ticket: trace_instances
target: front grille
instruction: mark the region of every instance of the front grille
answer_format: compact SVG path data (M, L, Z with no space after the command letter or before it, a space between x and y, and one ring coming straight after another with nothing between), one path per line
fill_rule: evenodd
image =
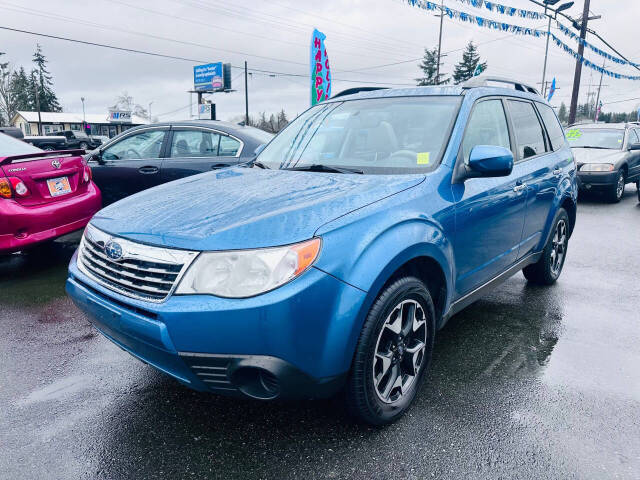
M237 391L236 387L230 382L227 371L232 358L223 356L218 356L192 353L180 352L180 356L190 368L197 376L201 380L208 386L211 391L222 393L229 393Z
M86 231L80 246L78 264L80 269L97 282L110 289L127 296L153 302L161 302L169 296L196 253L149 246L109 235L91 226ZM116 260L109 257L105 250L105 245L110 241L117 241L122 248L122 257Z

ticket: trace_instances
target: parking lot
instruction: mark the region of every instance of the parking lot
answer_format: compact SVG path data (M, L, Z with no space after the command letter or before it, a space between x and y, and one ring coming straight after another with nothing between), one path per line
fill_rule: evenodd
M73 242L59 244L39 255L14 255L0 262L0 364L3 370L0 379L0 477L5 478L484 478L637 478L640 471L640 316L640 209L634 187L628 186L622 203L611 206L596 198L582 200L563 275L555 287L529 287L520 273L451 320L437 338L433 366L412 410L397 423L381 430L352 424L338 400L297 403L261 403L194 392L141 363L97 334L64 293L66 267L75 247Z

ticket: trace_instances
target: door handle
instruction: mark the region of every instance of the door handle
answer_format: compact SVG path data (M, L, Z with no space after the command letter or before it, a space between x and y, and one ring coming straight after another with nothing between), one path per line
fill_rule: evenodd
M144 174L154 174L159 172L159 168L154 166L143 166L145 167L141 167L138 169L139 173Z
M517 193L521 192L526 189L527 185L526 183L521 183L523 184L519 184L513 187L513 191Z
M229 164L223 163L215 163L217 164L212 164L210 167L212 170L222 168L229 166Z
M556 169L552 171L553 175L558 176L562 173L562 170L559 168Z

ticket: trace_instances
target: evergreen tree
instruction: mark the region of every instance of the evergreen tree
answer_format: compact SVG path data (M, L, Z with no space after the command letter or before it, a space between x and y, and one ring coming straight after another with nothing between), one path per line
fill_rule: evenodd
M15 100L15 111L23 110L29 111L35 109L35 93L31 88L30 83L24 68L22 66L18 72L14 71L11 76L10 88Z
M473 77L477 67L480 66L483 72L486 71L487 66L487 62L480 62L480 56L475 45L470 41L463 53L462 60L455 66L453 76L454 83L457 84L469 79Z
M562 124L566 124L568 119L567 107L566 106L564 102L562 102L559 108L557 113L559 119Z
M424 72L424 77L416 79L418 86L436 85L440 85L449 83L450 79L445 77L445 75L441 73L438 75L437 71L438 55L437 47L431 50L425 48L424 57L418 67Z
M53 81L52 76L46 67L48 62L41 49L40 45L38 44L32 60L36 67L32 72L32 86L34 90L33 96L35 93L35 88L38 92L41 111L50 112L60 112L62 109L53 88Z
M285 128L288 125L289 121L283 108L277 115L277 130L278 132Z

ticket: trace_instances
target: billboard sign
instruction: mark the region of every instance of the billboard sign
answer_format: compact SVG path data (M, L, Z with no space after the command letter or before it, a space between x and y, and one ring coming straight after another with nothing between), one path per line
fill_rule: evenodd
M131 123L132 119L132 111L109 110L108 121L112 123Z
M211 91L218 90L223 88L223 69L222 62L212 63L204 65L194 66L194 91Z

